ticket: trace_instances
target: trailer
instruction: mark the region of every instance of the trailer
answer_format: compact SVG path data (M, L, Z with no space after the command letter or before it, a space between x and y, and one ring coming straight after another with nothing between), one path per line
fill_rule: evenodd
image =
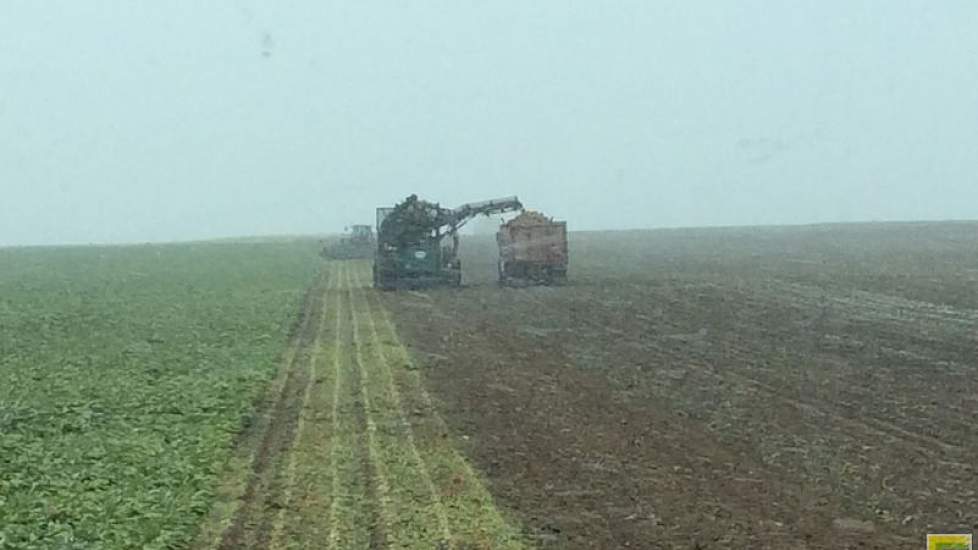
M537 212L528 211L502 225L497 235L497 242L499 249L499 281L501 285L511 286L544 285L558 285L566 282L568 263L567 229L565 221L556 221Z

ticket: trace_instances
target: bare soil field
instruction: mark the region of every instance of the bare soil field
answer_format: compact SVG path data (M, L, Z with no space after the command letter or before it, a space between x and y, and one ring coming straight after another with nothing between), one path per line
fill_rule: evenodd
M437 411L501 508L515 515L536 544L556 548L921 548L927 532L971 532L978 529L978 473L976 469L978 402L978 223L836 225L787 228L675 230L571 234L571 277L568 286L515 289L495 286L494 242L474 237L463 242L466 285L463 289L381 294L379 305L389 310Z

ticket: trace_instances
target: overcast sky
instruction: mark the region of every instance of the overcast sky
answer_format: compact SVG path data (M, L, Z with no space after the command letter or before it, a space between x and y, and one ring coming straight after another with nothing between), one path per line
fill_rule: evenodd
M903 219L978 219L978 1L956 1L543 1L268 1L0 0L0 244L155 241L261 234L330 232L373 219L373 207L394 202L413 192L448 205L512 194L579 229Z

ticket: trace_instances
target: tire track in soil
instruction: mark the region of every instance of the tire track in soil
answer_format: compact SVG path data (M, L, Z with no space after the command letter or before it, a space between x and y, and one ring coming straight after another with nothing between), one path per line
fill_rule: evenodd
M361 391L362 383L358 369L353 364L352 305L349 300L349 288L346 262L336 262L338 283L336 294L340 310L337 314L333 354L333 377L329 448L318 459L326 458L330 461L326 471L330 481L321 489L331 495L327 510L320 517L310 517L308 521L318 523L319 527L311 531L307 547L340 550L351 548L381 548L385 546L373 465L367 438L367 418ZM316 461L318 457L311 455L308 460Z
M376 367L377 372L372 375L385 380L379 383L384 386L381 394L386 394L388 403L382 410L388 411L390 418L382 419L389 429L393 429L391 445L396 448L407 448L418 474L415 481L422 486L427 494L421 495L413 495L413 501L402 503L417 509L421 505L428 509L429 515L434 515L439 535L433 540L426 540L425 544L432 544L437 548L448 547L453 538L444 506L432 480L429 469L418 448L411 425L407 420L400 394L395 383L391 368L381 350L382 345L375 327L374 312L370 306L359 271L354 269L352 284L360 298L359 302L351 305L356 310L361 310L369 328L367 347L371 349L374 360L370 364ZM424 499L429 502L423 504Z
M402 343L388 311L383 307L376 293L369 293L370 299L367 306L371 309L371 331L379 347L378 358L384 365L392 385L399 385L404 388L402 411L412 409L412 423L405 415L402 420L421 442L419 459L424 462L420 454L427 456L432 485L436 489L454 545L464 548L524 548L526 537L500 513L483 479L446 436L452 432L435 407L431 396L425 387L416 363ZM394 369L399 363L404 369ZM384 325L382 330L377 329L378 324Z
M361 472L367 480L367 500L373 504L370 508L372 513L369 548L378 549L387 547L388 534L394 524L391 514L389 475L386 466L379 455L377 428L372 412L371 397L368 390L369 374L364 365L363 348L359 327L359 317L357 313L353 296L354 291L349 267L344 272L345 289L347 293L352 329L353 358L356 368L350 370L357 389L360 407L356 409L358 413L358 424L362 429L360 433L367 436L359 438L360 446L358 454L360 459Z
M344 381L341 354L344 342L344 310L349 316L350 306L348 302L345 311L341 305L345 294L338 283L336 289L337 310L333 354L333 377L331 419L331 441L329 453L330 503L327 514L328 528L326 540L328 549L334 549L339 547L340 537L339 525L341 520L340 509L341 498L340 461L341 438L340 403Z
M453 447L443 420L434 411L430 398L416 375L408 380L393 366L396 361L411 362L378 298L363 282L365 261L328 263L308 291L292 339L283 356L282 369L267 394L274 395L261 418L260 430L253 437L255 448L238 476L241 488L223 530L216 529L208 548L231 549L246 548L283 550L287 548L422 548L427 549L524 548L518 530L505 522L475 471ZM416 433L405 404L423 409L431 427Z
M309 539L318 538L322 521L310 516L322 512L322 499L332 500L333 491L321 491L322 477L321 467L317 472L317 445L327 444L331 446L335 431L332 427L335 423L335 399L336 377L320 373L320 363L323 359L322 341L327 331L325 319L332 305L335 320L332 349L334 362L337 357L340 336L342 305L336 266L332 264L327 266L329 277L317 334L310 353L310 382L306 385L294 443L289 454L283 503L275 519L269 548L276 549L299 547L310 547ZM321 416L324 410L331 410L330 429L326 430ZM322 404L325 394L332 394L332 401ZM331 458L328 462L330 469L335 465ZM326 481L331 483L333 476L328 474Z
M503 518L478 475L455 448L446 425L434 409L406 349L401 346L395 330L379 300L377 293L364 284L369 275L366 262L359 262L353 270L354 284L358 300L352 307L362 314L357 325L364 338L364 366L368 374L368 390L375 406L369 413L375 414L380 454L392 476L392 512L398 522L387 534L391 547L435 549L525 549L521 532ZM388 329L382 332L377 327L382 324Z
M197 550L218 548L231 524L251 480L253 466L267 432L275 405L283 394L291 365L298 351L310 317L311 305L318 278L304 291L299 311L288 332L288 343L281 356L278 371L266 390L253 405L256 410L255 417L235 440L235 448L229 460L227 470L216 492L216 497L212 510L204 520L190 548Z
M307 295L297 345L286 366L287 370L284 383L260 438L261 442L251 462L249 478L239 504L227 529L222 534L218 548L222 550L230 550L249 547L267 547L275 514L269 514L269 509L274 510L280 505L280 495L283 488L279 479L281 472L283 459L292 445L296 434L300 411L299 403L304 395L310 378L309 370L301 368L302 359L311 359L310 348L320 330L316 320L321 321L324 295L322 285L326 274L321 274Z

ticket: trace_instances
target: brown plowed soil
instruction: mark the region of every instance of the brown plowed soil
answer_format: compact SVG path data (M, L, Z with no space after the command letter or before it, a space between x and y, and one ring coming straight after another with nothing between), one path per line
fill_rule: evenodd
M978 529L978 477L973 456L978 448L978 381L978 226L971 224L880 224L844 226L577 234L571 235L571 283L559 288L501 289L494 285L493 243L489 239L464 241L467 288L416 293L386 293L381 298L416 357L441 414L487 482L498 503L516 514L540 546L558 548L921 548L927 532L969 532Z

